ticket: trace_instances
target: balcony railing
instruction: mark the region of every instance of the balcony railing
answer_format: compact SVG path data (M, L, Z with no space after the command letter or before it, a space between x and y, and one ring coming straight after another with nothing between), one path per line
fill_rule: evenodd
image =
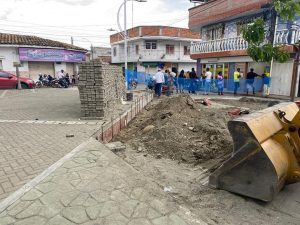
M191 54L204 53L220 52L229 51L242 50L247 49L248 45L248 43L241 37L235 37L233 38L227 38L214 40L201 42L195 42L191 44Z
M294 26L293 25L291 29L287 29L279 30L276 32L275 40L275 44L277 45L284 44L293 44L297 43L300 39L300 29L298 27Z
M178 61L182 60L187 61L192 61L192 60L189 55L184 55L184 51L175 51L171 54L167 54L165 50L157 49L151 50L144 49L140 50L139 55L134 52L130 52L128 55L128 61ZM120 52L117 57L113 57L113 61L118 61L123 62L125 59L124 53Z
M239 37L227 38L208 41L198 42L193 42L191 45L191 54L207 53L222 52L228 51L245 50L248 48L248 44L240 35ZM275 45L286 44L293 44L297 43L300 39L300 29L298 28L293 28L284 30L279 30L276 32L275 41Z

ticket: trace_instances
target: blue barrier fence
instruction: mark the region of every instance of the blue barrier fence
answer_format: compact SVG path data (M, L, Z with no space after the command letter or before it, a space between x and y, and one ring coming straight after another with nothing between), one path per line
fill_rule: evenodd
M199 79L179 78L177 77L173 79L174 84L173 87L178 90L193 92L204 92L202 93L209 92L218 93L222 87L224 92L234 92L235 87L238 86L237 93L247 93L245 92L253 93L253 87L255 92L262 92L264 84L270 87L271 78L267 77L263 78L261 77L257 77L253 80L249 80L241 78L237 85L233 79L224 79L222 82L216 79L212 79L210 83L205 81L205 79L197 78ZM128 70L127 73L127 83L129 88L133 82L147 86L150 88L154 85L153 76L155 75L141 72L132 71ZM169 77L165 76L165 81L164 85L168 87L168 78Z

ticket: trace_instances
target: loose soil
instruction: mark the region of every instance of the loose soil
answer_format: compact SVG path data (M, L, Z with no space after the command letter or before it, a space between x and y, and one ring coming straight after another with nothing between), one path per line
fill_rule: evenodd
M287 208L288 214L281 209L282 201L277 204L267 204L230 193L226 191L210 189L207 185L207 180L210 173L229 157L232 151L232 141L227 128L227 122L232 118L228 116L228 111L242 107L252 110L266 108L269 102L249 102L248 98L239 100L212 100L212 106L208 107L194 102L189 96L181 95L174 97L155 100L128 125L114 141L122 141L126 146L126 150L116 153L145 176L157 183L161 188L167 192L181 205L185 207L208 224L213 225L219 224L226 225L249 224L253 225L268 224L289 224L293 225L300 224L300 218L297 213L292 214Z
M153 103L145 108L145 110L125 129L121 133L115 140L125 142L130 145L138 151L145 151L155 157L160 158L168 158L179 162L191 164L196 164L228 154L232 152L232 140L227 128L227 122L231 119L228 115L228 109L218 109L195 103L188 95L180 95L179 97L167 98L161 101Z

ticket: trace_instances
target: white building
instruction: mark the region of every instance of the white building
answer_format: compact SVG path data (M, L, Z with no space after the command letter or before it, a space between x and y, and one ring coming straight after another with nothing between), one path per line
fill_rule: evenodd
M22 67L19 68L21 76L25 76L37 80L38 78L38 74L56 75L62 69L71 75L77 73L78 69L77 64L85 60L87 50L76 46L60 42L34 36L0 33L0 69L14 74L16 73L16 69L14 66L14 62L21 63Z
M159 26L139 26L128 30L128 50L128 69L138 71L138 72L155 73L157 66L162 66L166 69L169 68L173 68L178 71L182 70L191 71L191 67L196 69L196 60L190 59L190 44L194 41L199 41L199 33L194 33L188 29L182 28ZM124 66L125 57L124 56L124 41L120 33L111 35L110 40L112 51L112 63Z

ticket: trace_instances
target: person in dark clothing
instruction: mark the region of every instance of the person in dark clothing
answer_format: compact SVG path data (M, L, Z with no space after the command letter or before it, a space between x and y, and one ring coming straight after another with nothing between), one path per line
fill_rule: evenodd
M185 74L184 70L181 70L181 71L178 77L178 82L179 88L178 88L180 93L183 93L184 87L184 80L186 77L185 78Z
M194 68L192 68L192 71L190 73L190 89L189 94L190 92L194 94L196 93L196 83L197 75Z
M249 73L247 73L247 79L246 83L247 87L246 85L247 91L247 96L249 92L249 89L252 89L253 93L253 95L255 94L254 81L255 77L256 77L259 75L255 73L253 68L251 68Z

